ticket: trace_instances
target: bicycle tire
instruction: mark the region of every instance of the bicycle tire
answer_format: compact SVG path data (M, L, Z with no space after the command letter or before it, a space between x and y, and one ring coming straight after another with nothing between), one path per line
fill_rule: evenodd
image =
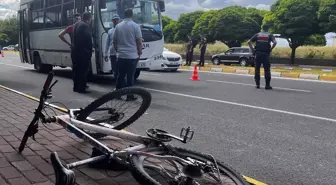
M83 121L96 109L107 102L113 99L115 99L123 96L132 94L135 95L140 95L143 101L139 109L128 119L114 127L112 128L116 130L121 130L125 128L134 122L142 116L149 107L151 102L151 96L150 92L149 92L143 88L137 87L127 87L129 88L125 88L108 93L97 99L90 104L81 111L77 117L78 120ZM90 134L91 136L98 137L103 137L107 135L99 133L93 133L95 134Z
M162 185L154 179L145 171L143 167L140 163L140 157L136 155L132 155L130 158L130 162L129 163L131 168L131 172L133 176L139 184L144 185ZM217 164L221 172L227 176L233 181L234 185L250 185L238 172L231 167L227 165L222 162L217 160ZM188 157L192 157L193 159L197 159L201 161L210 161L214 160L208 155L190 150L181 148L175 148L174 146L174 155L178 156L182 158ZM161 155L168 154L166 150L165 152L162 148L158 148L157 152L153 151L149 152L154 154ZM233 184L231 183L227 183L231 185Z

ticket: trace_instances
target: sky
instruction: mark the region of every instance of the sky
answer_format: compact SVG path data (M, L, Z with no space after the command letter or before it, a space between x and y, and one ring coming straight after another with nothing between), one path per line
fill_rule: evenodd
M269 10L271 5L277 0L165 0L166 4L166 10L164 14L174 19L177 19L181 13L187 13L192 12L198 10L204 10L219 9L225 7L234 5L238 5L246 7L254 7L260 9ZM7 17L16 13L19 7L19 0L0 0L0 19L3 19ZM327 34L327 45L331 45L332 41L331 36L336 34ZM287 41L283 39L279 39L279 45L284 46L288 46Z

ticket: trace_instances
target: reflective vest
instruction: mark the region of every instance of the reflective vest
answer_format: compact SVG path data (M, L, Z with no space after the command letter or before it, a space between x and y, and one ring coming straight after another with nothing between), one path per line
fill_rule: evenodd
M270 53L272 37L272 34L271 34L267 32L261 32L256 35L256 44L255 48L256 52L261 52Z

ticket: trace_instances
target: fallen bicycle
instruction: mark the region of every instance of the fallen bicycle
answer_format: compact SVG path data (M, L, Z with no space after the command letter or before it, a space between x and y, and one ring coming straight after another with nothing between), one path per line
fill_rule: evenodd
M54 116L47 117L42 111L46 105L46 100L52 98L51 89L58 81L51 84L53 77L52 71L48 76L41 93L39 105L35 112L35 116L26 131L19 147L19 153L23 151L29 136L35 140L34 136L38 131L38 124L40 120L44 124L53 123L57 123L78 137L89 142L100 155L91 157L91 158L68 164L62 164L56 152L53 152L50 157L52 165L54 169L56 178L56 185L74 185L76 180L75 173L71 169L84 165L98 163L104 161L115 161L128 167L135 179L142 185L159 185L163 184L176 185L193 185L210 184L233 185L249 185L242 176L230 167L215 159L212 155L204 154L181 148L173 147L167 143L174 139L187 144L193 137L194 133L189 127L182 129L179 137L168 133L159 129L150 129L146 130L147 136L143 136L121 131L123 129L131 124L141 116L148 108L151 102L151 94L146 90L142 88L136 87L122 89L108 93L99 98L83 109L70 109L66 115ZM121 120L125 116L124 113L111 108L97 108L111 100L117 100L121 102L133 102L139 100L139 98L133 98L137 95L143 100L139 109L127 120L117 125L115 123ZM139 143L139 145L119 150L114 150L97 140L106 136L113 136L122 139ZM110 115L105 119L90 119L89 115L95 111L106 111Z

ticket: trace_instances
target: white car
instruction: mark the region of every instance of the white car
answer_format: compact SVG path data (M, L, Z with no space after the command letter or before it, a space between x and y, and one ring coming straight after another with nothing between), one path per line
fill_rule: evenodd
M6 47L3 47L2 50L14 50L14 45L10 45Z
M173 71L177 71L179 67L180 67L182 63L182 56L174 52L169 51L167 48L164 48L164 50L162 54L162 59L155 62L151 63L150 68L150 70L162 70Z

